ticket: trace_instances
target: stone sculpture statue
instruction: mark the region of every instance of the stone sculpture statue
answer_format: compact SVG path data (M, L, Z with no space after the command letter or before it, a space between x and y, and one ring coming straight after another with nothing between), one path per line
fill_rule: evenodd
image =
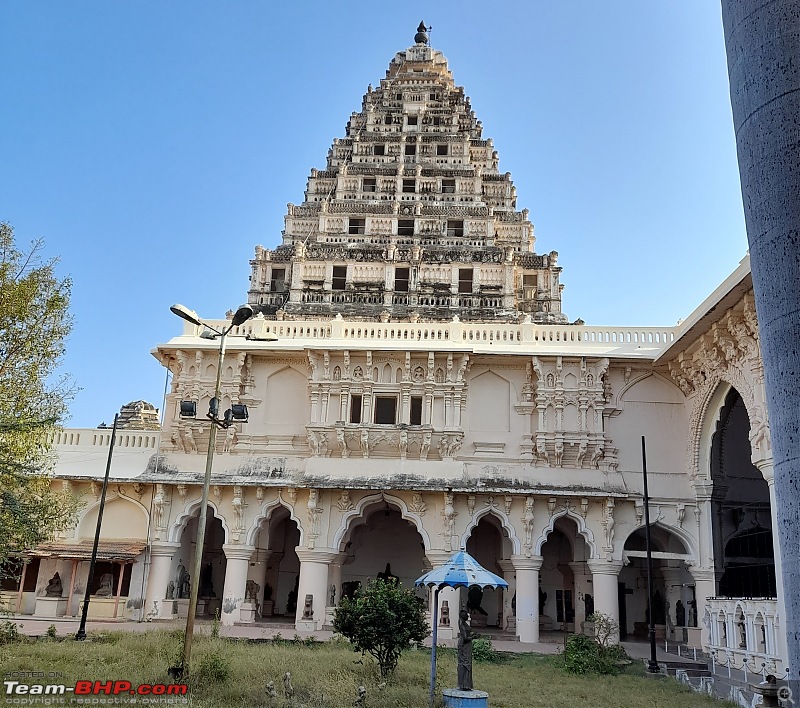
M294 694L294 689L291 683L291 673L287 671L283 676L284 693L286 698L292 698Z
M179 564L176 576L176 599L187 599L190 595L190 576L183 564Z
M458 685L459 690L468 691L473 690L472 665L472 641L480 636L472 632L469 620L469 613L465 610L460 610L459 615L458 657L457 661Z
M313 619L313 594L305 594L304 607L302 617L303 620L309 620Z
M110 573L106 573L101 576L99 587L95 594L97 596L111 596L113 593L113 575Z
M685 626L686 622L686 609L681 600L677 600L675 609L676 619L676 625L680 627Z
M175 583L172 579L168 583L166 593L166 599L170 600L174 600L175 590Z
M57 571L49 581L45 589L45 593L46 597L61 597L63 589L61 580L58 572Z
M450 618L449 603L446 599L442 601L441 612L440 625L446 627L450 627Z

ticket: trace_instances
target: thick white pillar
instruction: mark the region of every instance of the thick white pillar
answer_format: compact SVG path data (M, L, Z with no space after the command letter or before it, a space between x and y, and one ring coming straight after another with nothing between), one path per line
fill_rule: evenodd
M458 613L460 609L460 589L445 587L440 590L438 597L438 607L437 612L439 627L437 631L439 639L450 639L456 636L458 628ZM428 550L426 556L433 569L445 564L452 557L453 553L441 550ZM449 616L449 625L443 625L442 606L446 600ZM432 623L433 607L429 607L429 623ZM430 595L432 601L434 594L432 589Z
M607 561L603 559L593 559L586 562L592 574L592 581L594 592L594 606L595 612L607 615L614 622L619 623L619 612L618 575L623 565L622 561ZM611 643L619 643L619 632L610 638Z
M521 642L534 643L539 643L539 573L543 560L542 556L535 556L515 555L510 557L516 572L516 625L517 635Z
M697 623L698 628L701 629L701 642L704 647L711 643L711 626L717 621L716 617L711 617L708 624L704 623L708 599L716 596L716 575L717 571L714 569L703 569L690 567L690 572L695 583L695 597L697 613L698 614ZM691 609L687 609L687 624L691 624Z
M300 562L300 568L295 626L297 630L321 630L325 622L325 610L328 600L328 572L330 563L340 554L335 550L320 548L314 549L298 546L296 552ZM303 620L306 595L312 595L312 619Z
M337 607L341 599L341 585L342 567L346 558L346 554L339 553L332 561L329 567L328 592L326 606L331 607ZM331 604L331 587L334 587L333 598L334 602Z
M254 546L224 544L223 548L226 558L226 570L222 602L221 620L223 625L232 625L240 620L239 610L244 599L250 559L255 550Z
M574 585L574 631L579 634L583 633L583 623L586 622L585 597L588 594L592 596L594 591L590 581L591 580L589 571L585 561L574 561L568 564L573 571Z
M180 547L180 543L158 542L152 542L150 549L150 567L146 586L145 605L143 612L143 616L153 613L156 618L171 616L171 608L164 612L164 600L167 595L167 587L170 580L171 570L174 554ZM158 613L154 612L155 603L157 603Z

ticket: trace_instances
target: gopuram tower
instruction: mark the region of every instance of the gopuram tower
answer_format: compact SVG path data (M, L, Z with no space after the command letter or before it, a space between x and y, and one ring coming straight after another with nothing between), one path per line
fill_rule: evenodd
M456 86L444 55L430 46L424 23L419 25L413 46L395 56L378 88L368 87L359 112L352 113L344 137L334 139L324 170L312 169L302 205L288 204L282 243L274 251L257 246L248 293L249 302L267 314L278 312L279 318L300 319L342 315L345 319L396 321L480 321L564 323L556 251L542 256L534 253L534 230L526 209L517 210L517 194L509 173L498 172L499 159L491 139L486 139L463 87Z

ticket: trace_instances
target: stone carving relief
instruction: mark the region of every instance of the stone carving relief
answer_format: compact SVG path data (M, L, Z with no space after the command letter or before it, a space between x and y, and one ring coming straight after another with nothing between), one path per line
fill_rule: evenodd
M454 496L452 492L445 492L444 497L444 507L442 512L444 523L444 533L443 531L445 551L452 552L452 539L454 534L455 524L455 518L457 514L454 507Z

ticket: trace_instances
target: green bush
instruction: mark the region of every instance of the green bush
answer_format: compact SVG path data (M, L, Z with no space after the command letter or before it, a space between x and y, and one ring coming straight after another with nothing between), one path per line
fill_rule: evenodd
M51 624L48 628L46 632L47 637L52 640L55 640L57 637L57 630L55 625Z
M215 646L212 651L202 656L198 662L195 674L201 683L208 683L217 684L226 682L230 676L231 670L230 662L223 654L220 646Z
M0 622L0 644L11 644L20 641L20 637L17 624L10 621Z
M393 583L375 580L370 582L366 589L359 592L352 599L343 597L334 617L333 627L335 631L350 640L355 650L363 654L370 653L378 662L382 678L386 678L396 667L401 653L415 642L421 642L429 633L422 605L413 593Z
M624 649L617 645L603 646L592 638L584 635L572 635L568 638L563 657L565 670L569 673L576 674L591 674L614 675L618 674L620 670L619 662L626 657Z
M494 649L490 640L483 638L478 638L472 641L472 654L473 658L476 662L491 663L496 663L499 658L498 652Z

